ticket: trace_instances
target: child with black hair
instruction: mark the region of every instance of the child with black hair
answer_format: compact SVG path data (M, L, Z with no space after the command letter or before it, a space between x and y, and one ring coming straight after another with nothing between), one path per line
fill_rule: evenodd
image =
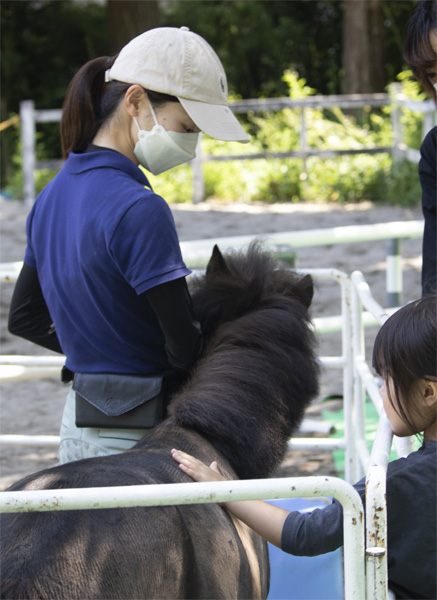
M384 407L393 432L400 437L423 433L423 446L406 457L390 462L387 470L388 556L388 569L389 587L399 599L437 599L436 549L437 476L437 295L427 295L402 307L387 320L377 334L373 352L373 365L384 381L381 392ZM335 501L324 509L317 509L310 513L291 512L262 501L225 502L223 506L268 541L286 552L300 556L313 556L335 550L343 544L343 514L341 505ZM172 450L172 457L179 463L180 469L196 481L216 481L225 479L220 473L216 461L209 466L180 450ZM354 485L365 504L365 478Z

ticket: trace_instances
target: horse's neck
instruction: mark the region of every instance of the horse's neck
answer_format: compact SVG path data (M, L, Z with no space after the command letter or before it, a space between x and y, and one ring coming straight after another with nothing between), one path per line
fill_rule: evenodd
M170 452L173 448L181 450L190 454L209 465L213 461L217 461L220 465L223 474L231 479L239 478L232 468L227 458L211 443L202 435L192 429L177 425L172 417L170 417L154 428L141 439L136 446L136 448L165 453L170 457Z

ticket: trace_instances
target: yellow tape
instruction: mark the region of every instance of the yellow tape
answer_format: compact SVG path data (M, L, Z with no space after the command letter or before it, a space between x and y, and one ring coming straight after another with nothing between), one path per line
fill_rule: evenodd
M14 125L18 125L20 119L19 115L15 115L15 116L1 123L0 124L0 132L4 130L10 126Z

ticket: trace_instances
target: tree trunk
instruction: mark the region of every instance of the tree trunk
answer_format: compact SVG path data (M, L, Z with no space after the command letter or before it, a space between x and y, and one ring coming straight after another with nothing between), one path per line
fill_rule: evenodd
M382 4L382 0L370 0L368 7L369 38L370 42L369 46L370 54L369 60L371 67L371 92L384 92L386 86L388 82L385 67L385 35L384 16Z
M383 91L385 83L385 77L383 56L384 32L383 15L381 5L381 0L343 0L343 66L344 76L342 88L344 93L348 94L357 93L370 93L378 91Z
M131 39L144 32L160 25L160 19L159 0L107 0L107 16L109 36L112 54L118 53Z

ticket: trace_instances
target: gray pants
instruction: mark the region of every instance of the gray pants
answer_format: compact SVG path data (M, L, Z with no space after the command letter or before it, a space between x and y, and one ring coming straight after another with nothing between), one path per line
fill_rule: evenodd
M116 429L77 428L75 423L76 400L74 391L70 389L67 398L62 420L60 434L59 463L61 464L86 458L121 453L133 447L144 435L149 430L143 429L136 430Z

